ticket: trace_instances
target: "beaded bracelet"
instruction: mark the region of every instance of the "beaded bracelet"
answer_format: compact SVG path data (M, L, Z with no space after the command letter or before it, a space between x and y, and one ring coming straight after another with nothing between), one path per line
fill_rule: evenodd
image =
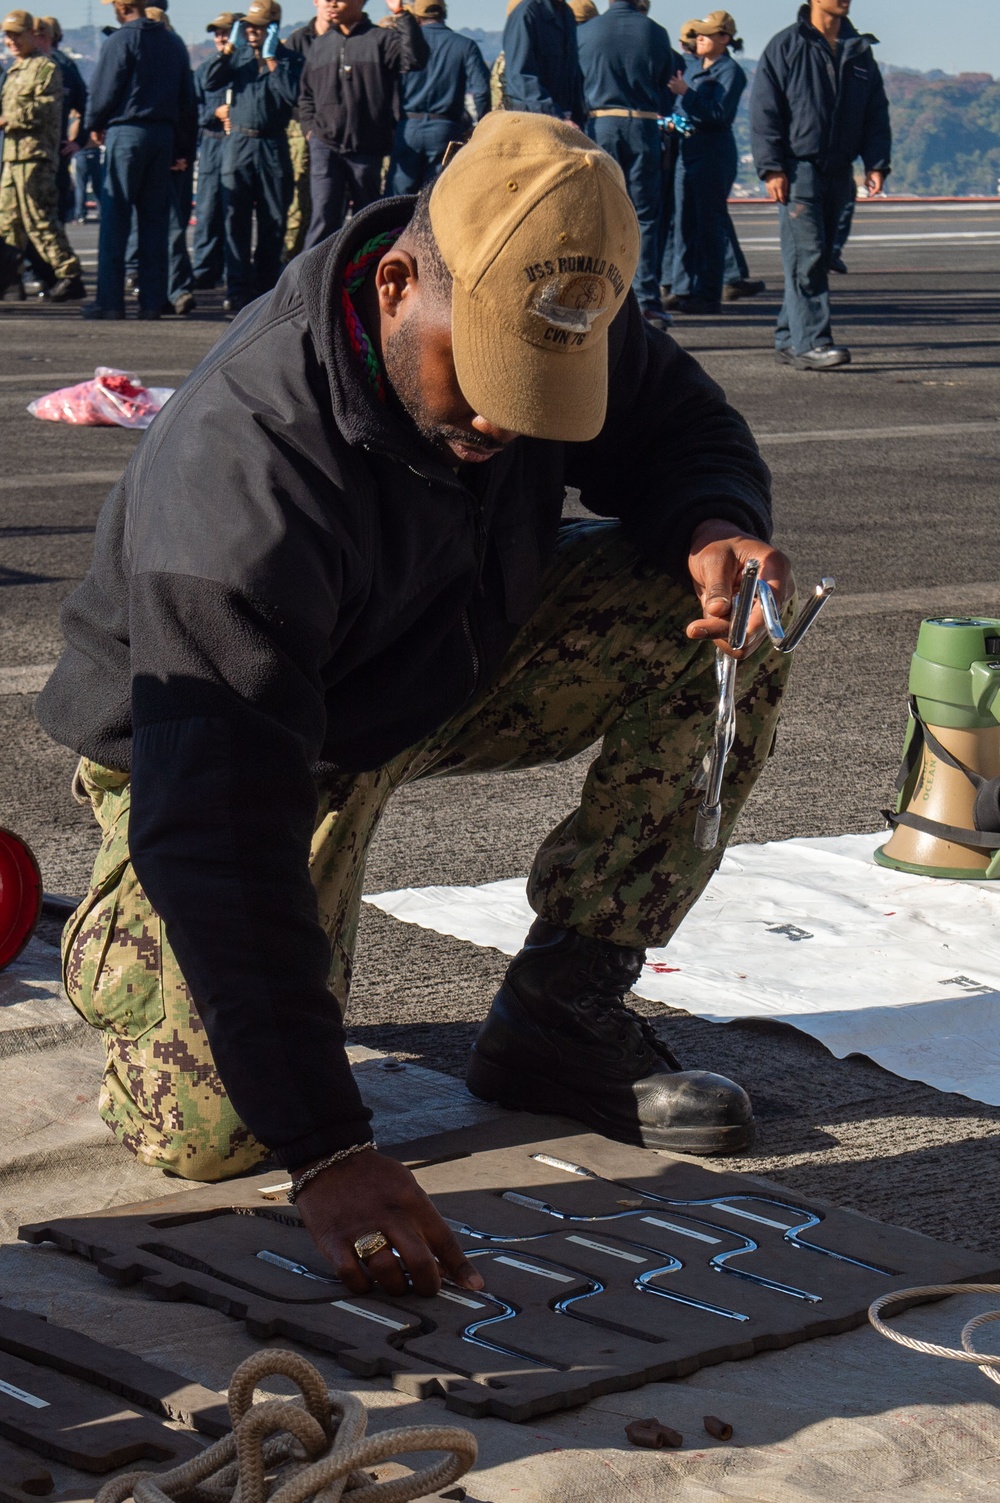
M287 1203L294 1205L302 1190L316 1177L328 1168L358 1153L369 1149L377 1150L377 1143L373 1140L368 1142L356 1144L337 1152L322 1160L292 1182L291 1188L287 1192Z

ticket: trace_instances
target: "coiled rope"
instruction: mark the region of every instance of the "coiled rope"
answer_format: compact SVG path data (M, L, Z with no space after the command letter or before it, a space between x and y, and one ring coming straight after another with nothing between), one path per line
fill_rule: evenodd
M401 1427L366 1438L367 1412L360 1400L350 1393L328 1390L320 1373L308 1360L288 1350L263 1350L249 1357L235 1370L228 1394L233 1431L196 1457L171 1470L154 1474L136 1471L104 1483L94 1503L258 1503L339 1503L344 1496L352 1503L410 1503L455 1482L474 1465L478 1449L473 1435L461 1428L435 1425ZM402 1453L444 1451L443 1459L410 1475L375 1483L365 1469ZM295 1381L302 1396L253 1403L255 1389L264 1379L280 1374Z
M957 1294L975 1294L1000 1295L1000 1284L954 1284L917 1287L895 1291L879 1298L869 1308L868 1319L876 1331L897 1344L925 1354L976 1365L985 1376L995 1383L1000 1383L1000 1354L995 1355L978 1352L972 1344L972 1335L980 1327L1000 1320L1000 1309L984 1312L969 1320L962 1329L960 1335L962 1351L911 1337L887 1326L881 1318L881 1313L890 1305L901 1301Z

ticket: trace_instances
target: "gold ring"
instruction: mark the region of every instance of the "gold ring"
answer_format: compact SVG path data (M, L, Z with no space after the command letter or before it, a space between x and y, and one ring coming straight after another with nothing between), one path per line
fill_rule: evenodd
M365 1261L389 1245L388 1240L381 1232L371 1232L363 1235L354 1242L354 1248L359 1260Z

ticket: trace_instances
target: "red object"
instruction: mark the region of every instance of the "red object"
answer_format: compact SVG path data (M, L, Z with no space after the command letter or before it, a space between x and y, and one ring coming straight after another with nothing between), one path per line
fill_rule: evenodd
M0 828L0 971L8 966L21 952L35 930L41 911L43 894L41 874L36 859L28 846L11 831Z
M148 427L171 393L170 389L146 388L136 374L106 367L97 367L93 379L49 393L32 401L26 410L39 419L79 425L118 426L136 429Z

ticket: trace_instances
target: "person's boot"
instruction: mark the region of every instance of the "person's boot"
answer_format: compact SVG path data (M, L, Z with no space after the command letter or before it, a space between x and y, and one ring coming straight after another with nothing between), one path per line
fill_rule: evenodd
M480 1098L513 1109L569 1116L603 1135L622 1141L698 1155L738 1152L753 1140L753 1113L749 1098L740 1086L720 1074L684 1069L647 1021L626 1005L624 998L641 973L646 952L584 937L537 919L509 968L472 1048L466 1080L470 1092Z
M16 249L5 240L0 239L0 298L5 293L8 287L21 280L21 256Z
M58 280L47 294L48 300L55 303L82 299L87 296L86 288L80 273Z
M722 301L731 302L753 297L758 295L766 290L766 284L763 280L741 278L724 285L722 293Z
M789 349L780 349L776 351L776 358L779 363L788 364L799 370L812 371L824 371L837 368L851 363L851 352L845 347L824 346L814 348L799 356Z
M671 307L683 313L691 315L719 315L723 309L721 301L711 301L690 296L677 297L676 303L671 300Z

